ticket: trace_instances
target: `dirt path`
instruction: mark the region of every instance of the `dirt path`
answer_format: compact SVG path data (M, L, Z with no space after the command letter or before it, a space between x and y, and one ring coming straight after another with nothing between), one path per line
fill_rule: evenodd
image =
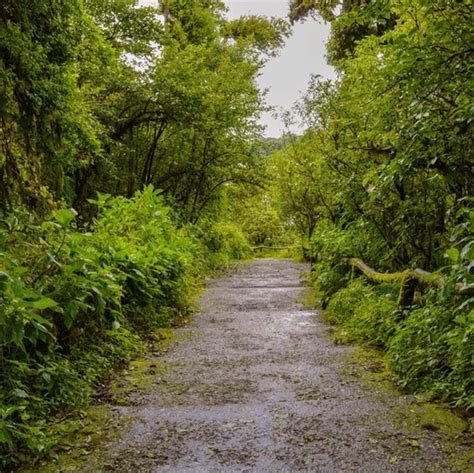
M330 329L315 311L307 309L301 301L304 288L300 273L308 267L286 260L259 260L242 266L240 270L211 284L202 301L202 311L190 326L180 330L180 341L162 357L159 366L149 365L155 370L152 387L129 396L124 405L115 408L130 426L106 454L100 469L112 471L155 472L433 472L468 471L469 439L451 428L452 419L433 419L422 426L423 415L431 416L429 408L409 396L402 396L382 378L378 365L369 357L357 360L350 356L354 348L334 344L329 333Z

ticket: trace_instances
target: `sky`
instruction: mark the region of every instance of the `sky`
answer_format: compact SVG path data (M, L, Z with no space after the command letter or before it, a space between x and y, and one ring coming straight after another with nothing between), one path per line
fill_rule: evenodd
M267 102L278 110L289 110L306 89L311 74L318 74L325 78L335 78L335 70L327 64L325 57L325 45L329 36L329 25L308 18L307 22L294 24L292 36L287 40L278 57L270 60L263 70L258 80L259 86L263 89L268 89ZM248 14L286 17L288 13L288 0L224 0L229 10L228 17L233 18ZM266 127L265 136L280 137L284 129L281 117L275 117L270 113L266 113L262 118L262 122ZM300 131L296 126L292 131Z
M292 35L287 40L278 57L269 60L258 79L259 86L262 90L267 89L267 103L280 112L290 109L306 89L311 74L318 74L325 78L335 78L335 70L327 64L325 57L325 47L329 34L329 25L308 18L307 22L294 24ZM232 18L250 14L257 15L287 17L289 0L223 0L229 9L228 16ZM283 122L281 116L276 117L270 111L262 116L261 123L266 126L265 135L271 137L280 137L284 129ZM141 0L140 4L156 5L158 0ZM296 126L291 131L297 132L301 130Z

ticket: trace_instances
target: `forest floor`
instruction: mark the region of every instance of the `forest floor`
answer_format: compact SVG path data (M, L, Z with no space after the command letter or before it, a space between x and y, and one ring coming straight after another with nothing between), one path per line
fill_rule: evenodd
M439 406L429 404L419 397L400 393L385 372L380 356L369 351L334 343L331 327L324 322L320 313L308 307L303 273L308 266L290 261L265 259L241 264L237 271L210 282L201 301L201 309L191 324L178 330L176 339L166 351L153 353L129 367L116 383L108 406L102 406L102 428L85 425L82 449L77 446L54 462L34 471L214 472L474 472L474 457L468 423ZM107 432L100 447L91 447Z

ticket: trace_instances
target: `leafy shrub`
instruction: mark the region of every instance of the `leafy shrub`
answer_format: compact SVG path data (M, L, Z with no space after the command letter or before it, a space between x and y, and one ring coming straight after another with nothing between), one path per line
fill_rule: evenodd
M112 268L120 281L123 293L122 300L124 315L137 325L144 326L157 321L161 325L170 323L162 318L164 313L175 315L185 308L188 290L191 283L191 272L198 249L182 230L177 230L169 217L169 209L165 207L161 198L151 186L132 199L99 195L97 203L100 214L94 228L94 246L100 254L102 266ZM157 311L161 314L156 321Z
M130 199L100 194L94 203L98 210L96 220L88 227L79 229L76 212L72 209L60 209L40 224L32 215L18 211L1 222L0 238L0 467L10 465L26 455L41 456L53 445L54 440L45 434L46 417L59 410L83 405L94 392L94 386L113 366L126 360L143 349L143 338L153 327L170 327L188 308L190 290L197 275L210 266L250 255L250 247L238 226L229 223L207 224L192 228L176 228L160 195L150 186Z
M397 305L395 301L388 298L371 293L367 298L356 306L350 325L357 336L366 340L373 346L384 347L396 331L397 327Z
M288 243L288 235L289 231L283 225L279 214L275 208L266 208L261 204L251 210L252 214L247 208L246 210L251 214L246 217L244 232L250 242L255 246L265 245L266 246L282 246Z
M393 297L387 297L379 295L375 290L357 280L352 282L345 288L336 293L330 302L327 311L329 319L350 329L350 334L355 337L366 341L372 345L379 347L384 347L387 342L396 331L397 327L397 315L396 317L397 306Z
M214 268L233 260L237 260L246 258L250 256L252 252L250 245L239 226L233 223L227 222L212 222L208 221L197 227L196 225L190 230L202 249L203 264L211 268Z
M227 223L217 223L215 226L215 231L219 236L220 240L224 243L221 250L232 260L239 260L248 257L252 251L248 241L244 235L241 228L235 224L226 222Z
M328 321L344 326L348 339L357 339L386 350L386 356L389 368L399 376L401 385L415 392L429 392L437 397L469 409L474 408L474 373L472 368L474 361L474 311L459 311L454 315L452 309L445 305L429 303L424 307L401 313L396 305L396 287L389 284L379 284L372 287L359 280L354 280L347 287L340 290L331 298L326 313Z
M112 365L124 360L142 348L140 335L153 326L170 326L172 319L185 310L197 247L184 233L174 227L159 194L150 187L130 199L98 195L98 215L92 227L79 232L76 222L76 213L71 209L58 209L52 217L39 225L31 215L18 213L5 220L0 235L0 352L0 456L3 467L19 458L23 449L41 456L50 446L52 440L45 437L43 429L45 417L56 410L83 404L92 394L94 384Z
M346 286L349 280L350 274L344 258L352 257L358 254L356 250L352 233L350 231L342 230L333 224L327 221L320 221L314 231L310 243L310 253L315 264L313 268L313 276L315 286L325 307L330 297L340 289Z
M439 306L430 305L412 311L403 323L395 336L389 341L388 346L387 358L390 368L399 375L403 385L415 391L428 391L444 399L453 400L458 404L471 408L474 408L474 310L464 315L453 316L451 311Z
M410 312L397 333L388 345L387 359L392 370L398 374L403 385L412 391L427 391L440 398L451 401L455 404L470 409L474 409L474 301L472 297L461 296L454 291L457 283L472 287L474 276L472 272L472 262L474 258L474 241L472 237L474 230L474 210L462 207L456 214L458 224L453 229L451 239L453 247L448 249L445 255L450 264L444 287L439 290L432 290L425 297L425 306Z
M355 280L345 288L341 289L333 296L328 305L326 315L329 321L340 324L345 324L349 322L354 315L355 310L358 305L363 303L370 293L370 288L359 280Z

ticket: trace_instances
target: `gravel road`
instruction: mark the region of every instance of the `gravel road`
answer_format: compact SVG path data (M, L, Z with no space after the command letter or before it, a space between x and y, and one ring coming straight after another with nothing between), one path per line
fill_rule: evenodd
M425 409L414 397L400 394L380 373L380 363L368 357L354 361L355 348L334 343L328 326L317 311L309 309L303 302L305 289L302 274L309 267L287 260L258 260L240 266L239 270L210 283L201 302L201 310L190 325L178 330L179 341L162 356L151 387L131 394L125 405L115 408L129 426L107 452L102 468L107 471L154 472L435 472L469 471L468 462L455 463L471 453L468 434L454 435L434 424L421 426L419 420Z

